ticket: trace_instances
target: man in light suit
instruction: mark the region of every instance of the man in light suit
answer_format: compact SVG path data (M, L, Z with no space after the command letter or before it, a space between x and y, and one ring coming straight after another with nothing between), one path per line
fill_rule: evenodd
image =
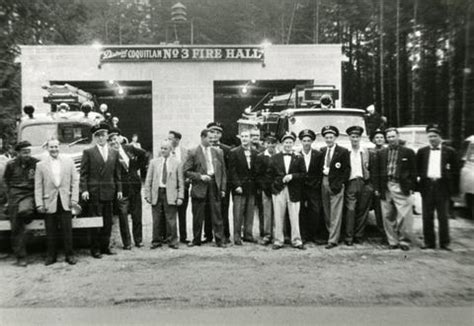
M112 205L115 198L122 200L122 189L120 167L119 156L118 152L110 148L107 143L108 137L109 126L103 122L97 125L94 125L91 129L96 145L83 151L80 172L80 186L81 197L83 201L88 203L88 213L94 216L102 216L103 220L103 227L99 230L92 230L91 255L95 258L101 258L102 254L111 255L116 253L109 248L112 225Z
M50 139L47 143L47 148L49 155L46 159L37 163L35 175L35 201L38 212L45 214L45 223L47 242L47 257L44 265L50 265L56 262L58 230L59 226L62 232L66 262L72 265L76 264L76 260L73 253L72 228L72 221L71 206L78 204L79 194L79 177L75 169L74 163L72 159L59 154L59 141L56 139Z
M205 211L206 203L209 205L212 224L216 245L223 248L226 247L223 237L223 224L221 212L221 199L226 195L227 180L225 164L222 151L211 146L209 130L205 129L201 132L201 144L194 149L190 150L188 158L184 165L184 172L186 177L191 179L192 188L191 191L193 215L193 227L194 239L188 246L200 246L203 222L205 217Z
M173 147L169 141L163 141L161 145L161 156L151 161L148 170L145 183L145 200L152 205L153 227L153 236L151 249L155 249L162 246L163 241L162 236L164 232L160 229L166 224L166 230L167 242L170 248L174 249L178 249L177 223L177 208L183 204L184 194L184 179L182 166L175 158L170 156ZM162 223L164 218L167 223Z

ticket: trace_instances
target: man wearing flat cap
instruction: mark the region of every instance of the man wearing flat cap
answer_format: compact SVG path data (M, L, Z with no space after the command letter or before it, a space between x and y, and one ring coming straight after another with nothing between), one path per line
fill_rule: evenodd
M322 183L321 188L323 208L325 216L326 224L329 234L328 243L325 249L331 249L338 246L341 230L344 196L344 190L345 184L348 180L351 172L349 150L336 144L336 140L339 135L339 130L334 126L329 125L322 128L321 133L325 140L327 146L322 148L321 151L324 158L320 168L320 173L322 173Z
M371 206L372 195L374 191L370 177L370 164L372 163L368 149L360 147L360 142L364 129L359 126L351 126L346 131L350 139L351 145L349 149L351 170L349 180L345 189L345 196L344 200L345 206L345 241L346 245L351 246L355 243L361 243L364 235L364 231L367 223L368 213Z
M442 143L440 127L435 124L429 124L426 129L429 145L418 150L416 157L417 165L417 172L419 179L419 188L422 198L422 206L424 245L422 249L436 249L436 240L434 222L434 212L436 211L438 220L439 238L438 238L440 249L449 251L450 236L449 235L449 220L448 216L449 198L458 193L459 175L459 166L456 153L454 149Z
M274 155L271 159L269 170L269 175L272 182L271 187L272 191L275 219L275 229L273 249L279 249L283 247L284 241L284 236L283 232L286 210L288 210L291 227L291 242L293 247L299 249L305 249L301 240L299 224L299 217L300 203L303 197L303 185L305 174L304 160L301 156L294 153L293 148L296 136L293 132L286 132L281 139L283 151Z
M25 225L29 223L33 217L35 205L34 204L34 190L36 165L38 161L36 158L31 157L31 143L27 141L21 141L14 147L17 153L17 157L7 162L4 174L4 179L7 189L8 213L11 224L11 241L12 249L17 259L17 265L23 267L27 266L26 255L26 230Z
M323 224L320 221L320 217L321 189L321 175L320 171L321 161L323 157L320 151L312 148L312 145L316 138L315 132L309 129L304 129L299 133L298 137L301 142L302 146L301 154L303 157L305 165L305 173L303 185L303 198L301 202L300 213L300 230L303 242L308 242L310 241L317 242L318 226Z
M91 131L96 145L83 151L80 172L80 187L81 199L88 204L89 214L96 216L102 216L103 222L102 228L92 231L91 248L91 255L95 258L101 258L102 254L111 255L116 253L109 248L112 225L112 209L114 199L122 200L121 170L118 152L110 148L107 143L110 127L104 123L92 126Z

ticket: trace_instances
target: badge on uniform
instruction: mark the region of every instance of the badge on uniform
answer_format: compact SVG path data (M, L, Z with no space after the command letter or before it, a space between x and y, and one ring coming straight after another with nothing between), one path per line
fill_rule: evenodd
M337 163L336 161L335 166L338 170L341 166L342 165L338 162Z
M450 170L451 167L449 163L446 164L446 169L449 170Z

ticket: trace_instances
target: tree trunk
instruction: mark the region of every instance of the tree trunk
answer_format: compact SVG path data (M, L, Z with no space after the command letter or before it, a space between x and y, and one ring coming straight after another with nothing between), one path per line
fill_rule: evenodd
M410 119L410 123L415 125L416 121L416 99L418 86L418 69L412 66L411 73L411 98ZM418 4L418 0L414 0L413 19L413 39L417 42L418 42L417 38L416 38L417 26L417 18Z
M396 112L397 126L400 126L401 121L400 116L400 60L400 0L397 0L396 3L396 36L395 34L396 40L396 89L395 93L396 99Z
M473 2L469 3L466 15L465 32L465 54L463 71L462 90L461 120L461 139L464 139L466 136L466 126L467 114L468 110L467 107L468 85L469 75L471 72L469 68L470 52L470 32L471 24L470 19L472 4Z
M384 4L384 0L380 0L379 15L379 44L380 60L379 64L380 76L380 111L382 115L385 115L385 105L384 82L384 44L383 18Z

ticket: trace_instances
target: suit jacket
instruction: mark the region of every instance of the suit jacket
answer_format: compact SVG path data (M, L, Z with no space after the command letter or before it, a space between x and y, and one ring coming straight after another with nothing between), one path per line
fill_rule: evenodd
M175 158L169 156L166 166L167 170L166 193L167 201L169 205L175 205L178 199L184 199L184 178L182 166ZM158 201L159 189L159 184L162 179L163 165L164 160L162 156L151 161L148 170L145 182L145 197L152 205L156 205Z
M207 174L206 160L201 145L189 151L188 157L184 165L184 171L185 177L190 179L192 185L191 194L192 198L202 199L206 198L208 184L201 180L201 176ZM224 158L223 151L217 148L211 147L212 162L213 164L215 181L219 192L225 192L227 188L227 176Z
M140 193L141 187L141 178L137 172L145 168L147 161L147 155L145 150L135 147L132 145L123 145L122 147L129 159L128 169L125 164L119 156L119 160L121 167L121 176L122 184L123 196L127 197L133 193Z
M49 157L37 163L35 175L35 202L37 207L42 206L46 209L46 214L52 214L57 212L57 200L59 195L63 209L66 211L70 211L71 205L74 203L78 203L79 197L79 177L72 159L68 157L59 156L58 158L60 166L60 181L59 185L56 185L53 177L51 166L51 158Z
M118 152L109 147L107 161L104 162L103 158L96 145L91 148L84 150L81 162L80 175L80 192L89 191L91 201L111 201L115 199L115 194L118 192L122 192L121 175L121 169Z
M401 190L405 196L409 196L411 191L415 190L416 182L416 160L414 151L399 144L399 148L397 164L399 173L399 181ZM387 172L388 164L388 159L389 147L381 149L377 154L376 172L373 177L375 189L380 192L380 197L384 200L387 188L388 176Z
M441 179L442 189L445 190L447 195L449 196L457 194L459 189L459 165L456 153L453 148L442 144L441 149ZM427 186L428 175L427 177L430 152L430 146L426 146L418 150L416 155L417 167L417 174L419 178L419 189L422 195L424 195L428 189Z
M229 160L228 179L230 186L233 192L238 187L242 187L243 193L244 194L254 195L256 191L256 161L257 153L254 149L250 149L250 159L251 163L249 169L243 147L239 145L239 147L232 149L229 154Z
M269 170L271 159L271 157L266 155L263 151L262 153L258 154L256 158L255 168L256 172L256 178L257 188L261 190L268 196L272 196L272 190L271 186L272 182L271 178L269 174Z
M283 152L281 152L274 155L271 159L268 172L271 182L272 194L277 195L283 190L286 185L288 186L289 195L292 202L298 202L302 200L304 179L306 171L305 170L304 160L302 156L294 153L292 154L288 173L285 172L284 157ZM292 180L287 184L283 183L283 177L288 174L292 174Z
M319 150L311 149L311 156L310 160L309 169L306 169L306 164L304 161L303 151L301 154L305 168L304 187L304 192L312 192L312 193L320 191L321 184L321 180L322 180L320 171L321 167L321 162L324 158Z
M338 194L342 189L343 185L349 180L350 176L351 169L350 164L350 154L347 149L336 144L332 156L331 161L329 165L329 172L328 177L329 185L331 190L334 194ZM322 157L320 162L320 168L321 178L323 175L323 168L325 163L325 159L327 152L327 147L323 147L321 150Z

